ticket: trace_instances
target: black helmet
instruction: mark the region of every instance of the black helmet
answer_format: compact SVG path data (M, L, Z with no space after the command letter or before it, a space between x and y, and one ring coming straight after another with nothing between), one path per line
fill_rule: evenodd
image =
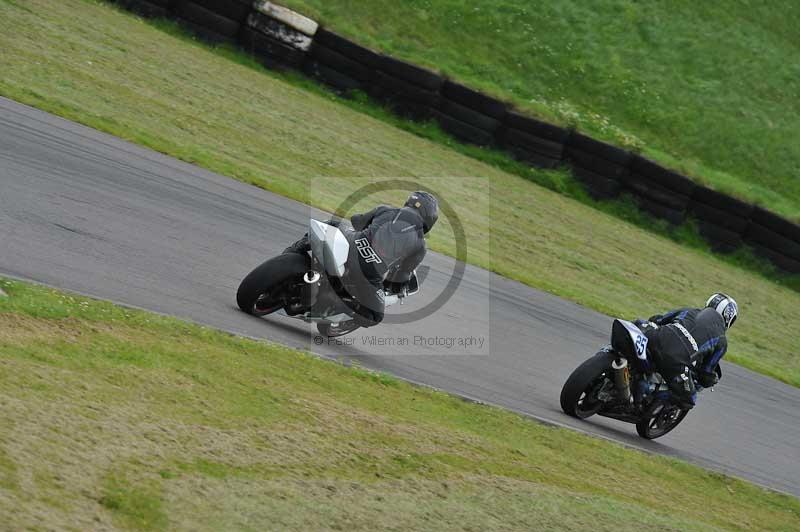
M423 229L424 233L428 233L432 228L438 219L438 201L432 194L422 191L416 191L409 196L404 206L416 209L422 218L423 222Z
M738 306L734 299L723 293L714 293L708 300L705 307L712 308L721 315L724 321L726 328L730 328L736 320L738 315Z

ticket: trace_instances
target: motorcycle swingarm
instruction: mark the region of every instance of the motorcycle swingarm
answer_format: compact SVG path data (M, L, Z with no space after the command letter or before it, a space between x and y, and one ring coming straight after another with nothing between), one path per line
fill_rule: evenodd
M628 412L612 411L599 411L597 415L614 419L630 423L636 424L641 419L641 415L636 415Z

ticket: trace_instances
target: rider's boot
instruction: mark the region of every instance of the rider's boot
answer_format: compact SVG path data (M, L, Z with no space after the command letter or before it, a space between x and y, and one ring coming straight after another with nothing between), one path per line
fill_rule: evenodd
M672 395L672 401L685 410L690 410L695 406L696 394L692 378L687 369L687 371L671 379L668 384Z

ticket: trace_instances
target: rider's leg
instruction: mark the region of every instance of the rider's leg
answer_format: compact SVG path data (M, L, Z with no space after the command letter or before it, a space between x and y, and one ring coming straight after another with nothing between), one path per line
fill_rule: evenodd
M674 354L666 358L670 361L662 368L660 368L662 375L667 382L674 400L683 408L690 409L695 405L695 398L696 396L693 381L686 362L680 354Z
M692 348L680 333L668 327L662 327L655 336L651 350L656 368L668 384L674 401L683 408L690 409L695 405L695 391L691 375L688 370Z
M382 285L370 282L364 282L357 285L353 290L353 294L358 301L357 307L353 309L355 313L354 319L363 327L370 327L378 324L384 319L385 304L384 293Z

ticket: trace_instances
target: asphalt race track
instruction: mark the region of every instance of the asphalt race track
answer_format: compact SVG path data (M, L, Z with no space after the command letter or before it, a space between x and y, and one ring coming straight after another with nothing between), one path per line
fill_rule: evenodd
M800 390L728 363L724 365L725 378L713 393L703 393L700 404L674 432L652 443L638 438L633 425L595 417L585 423L565 416L558 405L560 387L573 368L607 342L611 319L572 303L468 266L458 289L444 307L422 322L383 326L351 335L353 345L316 345L312 328L302 322L280 316L258 319L237 311L234 294L241 278L264 259L279 252L305 231L311 211L304 205L0 98L0 274L29 280L183 318L247 336L264 338L311 350L325 357L346 357L376 369L644 449L676 457L800 496ZM440 293L452 274L453 260L431 253L425 260L431 269L422 291L399 312L421 307ZM397 339L422 337L425 345L400 346ZM447 345L448 339L472 338L473 346Z

